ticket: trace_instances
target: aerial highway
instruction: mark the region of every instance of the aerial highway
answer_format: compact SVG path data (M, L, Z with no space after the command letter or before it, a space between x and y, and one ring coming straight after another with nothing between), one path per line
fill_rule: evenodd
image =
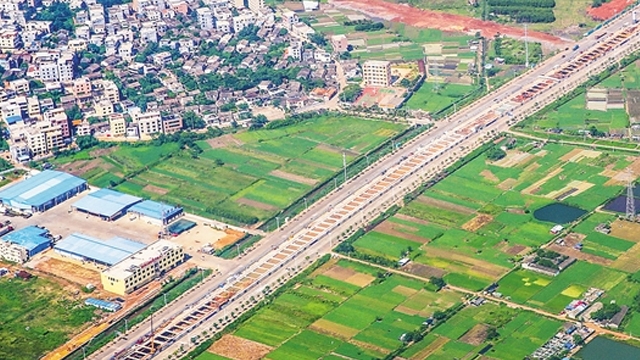
M235 310L252 296L258 298L268 285L272 289L279 284L278 279L288 278L319 256L329 251L343 233L365 223L393 204L401 201L404 194L498 133L586 81L588 77L601 71L640 47L640 26L634 22L630 11L561 52L448 118L438 122L431 129L405 144L399 149L377 162L263 239L258 248L221 269L223 275L210 278L184 296L176 300L144 322L104 347L89 358L98 359L145 359L154 357L165 358L192 336L212 327L213 322L229 316L228 311Z

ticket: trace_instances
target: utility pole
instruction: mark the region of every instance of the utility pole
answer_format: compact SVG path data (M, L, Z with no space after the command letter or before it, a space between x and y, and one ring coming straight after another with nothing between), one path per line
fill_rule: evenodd
M167 305L167 294L165 293L163 293L164 302L165 308Z
M306 197L302 198L304 199L305 206L305 210L309 208L308 207L307 198Z
M346 158L346 154L343 150L343 161L344 177L344 181L346 184L347 180L347 169Z
M236 246L238 257L240 254L240 249L239 244L236 244Z
M525 22L524 27L524 32L525 50L525 55L526 57L525 66L528 70L529 66L529 57L527 33L527 25Z

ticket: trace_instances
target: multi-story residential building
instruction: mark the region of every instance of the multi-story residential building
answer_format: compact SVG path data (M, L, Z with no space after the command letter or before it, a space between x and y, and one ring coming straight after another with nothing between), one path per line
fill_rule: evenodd
M260 12L265 6L264 0L248 0L248 6L250 10L256 13L260 13Z
M197 20L200 28L206 30L210 30L215 28L213 11L209 8L204 7L196 9L197 16Z
M124 115L115 113L117 114L112 114L108 116L109 125L110 129L110 133L112 137L117 137L124 136L126 132L126 123Z
M145 43L154 42L158 43L158 33L156 27L151 25L147 25L146 22L141 29L140 29L139 35L140 33L140 40L143 44Z
M21 79L13 80L8 83L8 87L13 90L18 94L25 94L29 93L30 90L29 81L23 78Z
M30 118L35 118L40 116L41 115L41 111L40 102L37 97L38 96L32 96L27 99L27 113Z
M104 100L108 100L112 103L116 103L120 101L120 95L119 90L117 86L113 81L109 80L100 79L92 82L94 88L93 95L97 101Z
M0 29L0 49L6 50L13 51L19 50L22 46L22 41L19 33L17 30L7 29Z
M162 117L162 132L166 134L174 133L182 130L183 126L183 121L181 116L174 114Z
M302 47L302 42L298 41L292 41L288 49L287 55L291 57L296 60L300 60L301 59Z
M46 54L49 58L39 62L38 67L37 75L42 82L69 82L73 80L74 76L74 69L75 63L73 54L66 53L64 54Z
M283 23L287 29L291 30L294 25L299 22L299 18L297 14L294 12L290 10L286 10L282 13Z
M60 107L45 111L43 115L45 121L50 122L51 126L57 126L60 128L62 136L65 138L71 137L71 132L68 118L64 108Z
M237 9L242 9L246 7L245 2L245 0L233 0L233 6Z
M162 132L162 121L160 112L156 111L149 112L134 112L131 114L134 123L137 123L139 129L139 133L148 135Z
M391 64L389 61L373 60L368 60L363 63L363 79L367 85L383 87L390 86L391 82Z
M105 270L101 274L101 281L105 290L119 295L125 295L136 290L175 267L184 261L185 255L182 246L166 240L159 240L127 258Z
M86 77L82 77L73 81L72 94L77 98L83 98L89 96L91 96L92 92L92 88L91 81Z
M255 24L256 20L255 14L249 11L243 11L243 12L236 16L232 17L233 23L233 28L235 32L239 32L246 27L250 25Z
M107 99L103 99L103 100L96 102L94 108L95 112L95 116L100 117L105 117L110 115L114 113L114 107L112 102Z

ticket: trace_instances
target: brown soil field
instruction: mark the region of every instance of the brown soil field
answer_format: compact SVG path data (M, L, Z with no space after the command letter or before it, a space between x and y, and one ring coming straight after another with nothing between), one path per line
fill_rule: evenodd
M351 328L347 326L335 323L322 318L310 325L310 329L323 333L336 336L343 339L349 339L358 334L359 330Z
M420 360L425 359L437 351L442 347L451 340L445 337L438 336L436 340L434 341L421 351L412 356L409 360Z
M517 182L517 180L512 178L509 178L502 182L497 185L497 187L501 190L506 190L504 191L511 189Z
M474 232L481 228L485 225L493 221L493 217L489 215L485 214L480 214L475 217L464 224L462 225L462 229L466 230L470 232Z
M226 235L222 238L216 241L214 245L215 248L220 249L225 247L226 246L233 244L243 237L244 233L242 232L230 229L225 229L224 231Z
M423 225L429 225L430 223L428 221L421 219L416 218L411 216L399 213L393 216L397 217L396 218L410 222L411 222Z
M233 134L228 134L216 138L210 139L206 141L212 148L219 148L229 146L239 146L243 144L243 142L234 137Z
M615 220L611 225L611 235L619 238L635 242L640 242L640 224L627 221L623 220Z
M473 33L480 31L485 38L493 38L497 33L519 39L524 38L524 29L519 27L502 25L494 22L481 20L466 16L455 15L437 11L418 9L405 4L397 4L379 0L360 1L356 0L341 0L330 2L337 7L359 11L371 17L397 22L420 28L431 28L446 31ZM530 30L527 37L551 46L564 46L568 43L564 40L549 34Z
M162 195L168 194L169 190L149 184L144 187L143 190L148 192L157 194Z
M389 221L384 221L375 227L374 230L375 231L382 233L417 242L423 244L429 242L431 239L420 237L422 236L411 234L410 232L418 230L402 224L393 223ZM407 232L397 230L402 229Z
M375 278L372 276L367 274L357 273L356 274L346 279L345 282L361 287L364 287L370 284Z
M341 267L336 265L337 266L333 266L324 272L323 275L330 277L337 280L344 281L353 276L357 274L356 273L355 271L351 269Z
M427 205L433 206L467 215L471 215L475 212L473 209L463 206L455 204L445 201L424 196L419 196L416 200L421 203Z
M85 268L79 265L43 255L35 265L35 269L58 277L58 276L68 280L81 286L85 286L88 284L92 284L101 289L100 273L97 271Z
M636 0L611 0L613 1L607 2L600 6L595 8L591 7L586 11L593 19L598 20L606 20L611 18L622 11L628 6L634 3Z
M236 202L242 205L245 205L263 210L270 211L278 209L274 206L257 201L248 199L246 198L241 198L236 200Z
M608 267L612 266L615 261L598 256L590 254L577 250L572 247L566 246L561 246L555 243L548 246L547 249L551 250L564 255L576 258L577 259L587 261L596 264Z
M459 340L459 341L475 346L477 346L481 344L485 341L488 329L488 327L484 324L476 324L473 328L466 332Z
M272 349L271 347L263 344L242 338L231 335L224 335L221 339L215 342L207 351L235 360L256 360L263 359Z
M500 179L494 174L489 170L486 169L482 171L479 174L487 180L493 183L499 183L500 181Z
M270 175L295 182L296 182L308 185L314 185L319 181L299 175L288 173L284 171L280 170L274 170L270 172Z
M432 276L439 277L443 277L446 273L444 270L437 268L413 262L412 262L403 267L404 271L408 272L408 273L423 277L428 278Z
M527 252L529 248L527 246L521 245L515 245L508 247L504 252L510 255L518 255L522 253Z
M393 292L400 294L404 296L409 297L413 295L418 292L417 290L407 287L400 285L399 285L392 289Z

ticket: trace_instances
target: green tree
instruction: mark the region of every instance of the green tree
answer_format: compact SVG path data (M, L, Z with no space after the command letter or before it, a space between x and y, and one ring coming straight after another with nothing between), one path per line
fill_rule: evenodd
M52 33L62 29L72 32L74 28L73 20L74 14L70 9L68 4L63 2L55 1L48 7L46 7L35 14L35 19L38 20L51 21L51 27Z
M340 95L340 100L344 102L353 102L359 97L362 92L362 88L357 84L351 84L346 87L345 88Z
M76 139L76 145L82 150L90 148L98 145L100 143L99 142L95 137L91 136L78 136Z
M192 111L188 111L183 114L183 128L186 129L202 129L206 127L206 124L202 118L194 112Z
M435 286L436 286L438 290L439 290L446 286L447 285L445 281L440 277L437 277L433 276L429 278L429 282Z
M72 121L75 120L83 119L83 114L79 107L75 104L73 107L67 110L65 110L66 116L67 114L68 119Z
M604 304L602 308L596 311L591 314L591 318L598 321L607 320L611 319L614 315L620 311L621 309L619 305L615 303L607 303L609 304Z

